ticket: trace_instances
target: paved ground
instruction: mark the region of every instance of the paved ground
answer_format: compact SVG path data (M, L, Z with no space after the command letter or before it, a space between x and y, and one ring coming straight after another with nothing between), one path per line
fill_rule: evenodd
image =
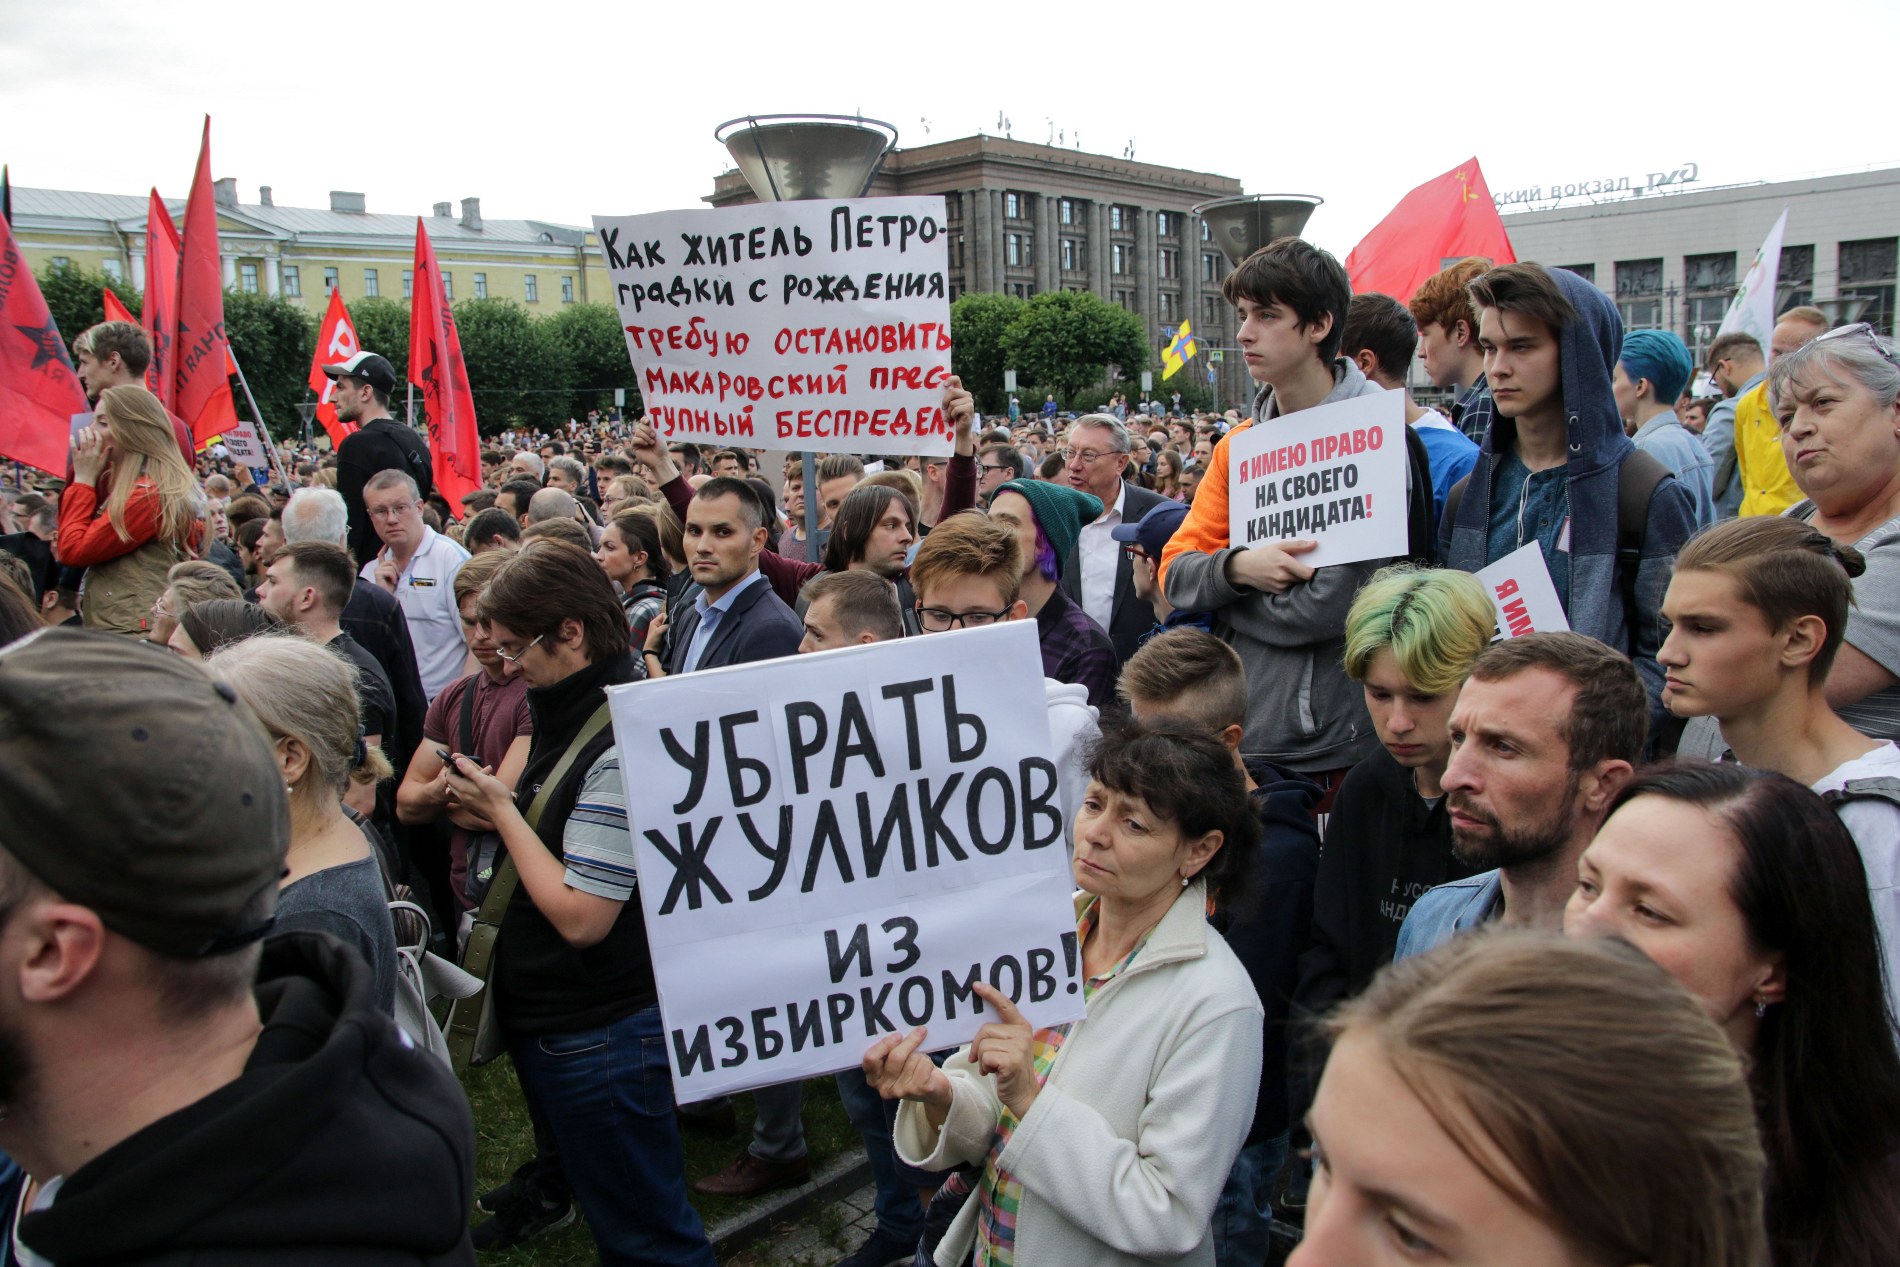
M860 1245L876 1225L873 1211L874 1185L867 1184L846 1193L842 1198L806 1211L792 1221L778 1224L738 1253L720 1259L724 1267L828 1267Z

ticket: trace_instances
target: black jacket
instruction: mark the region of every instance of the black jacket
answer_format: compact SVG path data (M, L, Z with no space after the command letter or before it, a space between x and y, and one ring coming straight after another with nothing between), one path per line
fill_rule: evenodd
M424 499L433 491L432 467L426 445L417 431L386 416L372 421L346 438L338 450L338 491L344 498L348 513L348 546L360 566L376 557L382 545L365 508L364 489L370 478L384 469L403 470L414 479Z
M419 677L419 670L405 616L397 599L379 586L358 577L338 622L346 632L381 665L388 679L396 704L397 730L389 746L399 779L421 740L428 700Z
M1416 793L1411 772L1382 747L1350 770L1337 791L1319 861L1310 937L1300 960L1299 982L1295 996L1296 1014L1303 1023L1323 1015L1336 1004L1361 992L1379 968L1390 962L1401 924L1415 899L1430 887L1474 873L1452 859L1450 827L1443 799L1429 803ZM1315 1052L1309 1067L1296 1068L1291 1109L1303 1116L1317 1081L1319 1058Z
M1134 596L1131 561L1118 544L1113 602L1106 630L1114 646L1117 663L1124 663L1138 648L1144 636L1154 628L1154 616L1151 604ZM1150 509L1167 499L1131 483L1125 487L1123 524L1136 524ZM1059 586L1079 607L1082 602L1081 569L1078 544L1062 562Z
M1248 972L1264 1009L1263 1055L1260 1087L1248 1144L1268 1139L1288 1130L1288 1078L1289 1022L1300 957L1313 907L1313 885L1319 850L1318 835L1310 812L1321 796L1321 788L1300 774L1263 760L1248 760L1246 770L1257 786L1250 798L1262 825L1262 836L1256 856L1253 900L1241 909L1226 912L1217 902L1212 921Z
M750 584L735 597L732 607L723 614L694 670L702 670L761 661L795 654L804 634L802 620L774 591L768 580L762 579ZM666 670L669 675L684 672L687 653L700 621L696 606L683 603L677 610L677 617L669 622Z
M127 1267L372 1267L474 1265L466 1217L473 1182L474 1126L464 1093L444 1064L406 1044L394 1022L376 1006L371 972L356 953L326 934L284 933L266 943L256 993L265 1028L240 1079L137 1133L90 1161L66 1180L50 1209L24 1216L18 1231L27 1247L62 1267Z

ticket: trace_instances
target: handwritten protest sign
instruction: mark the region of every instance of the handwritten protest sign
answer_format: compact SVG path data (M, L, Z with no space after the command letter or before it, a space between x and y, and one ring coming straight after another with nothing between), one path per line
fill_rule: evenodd
M1570 627L1539 544L1531 542L1474 574L1497 607L1500 637L1508 639L1535 632L1569 631Z
M1301 562L1315 567L1405 555L1409 547L1403 393L1397 390L1322 405L1251 426L1228 441L1230 542L1237 548L1300 538L1319 542L1316 549L1299 557Z
M698 672L620 687L609 692L627 794L642 902L677 1096L684 1102L854 1067L878 1036L925 1024L933 1048L964 1042L993 1016L972 989L980 979L1012 997L1038 1026L1082 1016L1069 859L1033 622L1025 621L803 656L792 673L784 661Z
M942 383L951 370L945 205L941 196L775 203L595 219L630 355L638 374L648 417L667 438L771 448L866 453L949 454L952 434L940 408Z

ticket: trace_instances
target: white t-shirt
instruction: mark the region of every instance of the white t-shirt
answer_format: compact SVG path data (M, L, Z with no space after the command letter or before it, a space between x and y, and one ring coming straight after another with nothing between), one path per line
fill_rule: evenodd
M1866 873L1870 899L1881 943L1890 1005L1900 1016L1900 806L1868 797L1836 805L1837 814L1856 842ZM1900 780L1900 748L1888 741L1866 755L1842 764L1813 785L1813 790L1823 794L1844 788L1850 781L1882 778Z
M424 540L399 577L395 594L406 619L425 695L431 699L460 677L468 654L461 630L459 609L453 593L453 578L470 556L465 548L424 525ZM374 584L378 559L372 558L361 567L361 577Z

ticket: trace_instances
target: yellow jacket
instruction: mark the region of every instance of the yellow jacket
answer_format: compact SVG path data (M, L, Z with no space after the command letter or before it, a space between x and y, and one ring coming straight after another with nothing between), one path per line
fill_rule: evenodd
M1767 383L1763 382L1738 398L1735 406L1734 435L1737 472L1744 493L1738 514L1742 517L1780 514L1804 497L1789 471L1780 442L1780 428L1768 402Z

